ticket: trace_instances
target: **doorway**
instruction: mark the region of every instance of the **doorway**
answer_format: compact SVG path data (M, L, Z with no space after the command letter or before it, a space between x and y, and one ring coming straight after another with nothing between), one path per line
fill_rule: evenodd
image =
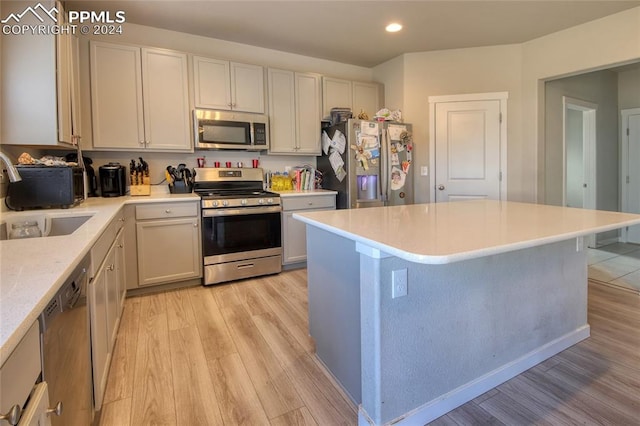
M563 123L564 135L564 182L563 205L570 207L596 209L596 181L595 177L596 163L596 115L597 105L595 104L564 96L563 100L564 108Z
M622 197L621 202L622 211L630 213L640 213L640 169L637 164L640 164L640 108L634 108L632 109L626 109L621 111L622 119L621 131L622 135L621 178L621 193ZM623 229L622 236L622 241L629 243L640 244L640 225Z
M430 202L439 202L474 199L487 199L502 200L506 199L506 166L507 152L506 122L508 93L504 92L429 97L430 113L430 165L432 172L430 176Z
M596 115L597 105L592 103L577 99L563 96L563 142L564 150L563 197L563 206L588 209L596 209ZM587 247L595 247L595 233L587 238Z

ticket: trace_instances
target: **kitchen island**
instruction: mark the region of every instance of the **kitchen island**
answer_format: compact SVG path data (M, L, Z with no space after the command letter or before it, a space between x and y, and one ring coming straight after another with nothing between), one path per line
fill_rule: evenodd
M318 357L359 407L359 425L425 424L589 336L587 320L587 258L583 240L584 236L640 223L639 215L487 200L293 214L295 218L307 224L309 326Z

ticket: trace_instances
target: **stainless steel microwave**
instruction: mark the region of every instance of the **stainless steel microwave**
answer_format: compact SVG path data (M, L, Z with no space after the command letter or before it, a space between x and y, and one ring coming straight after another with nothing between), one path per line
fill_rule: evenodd
M194 109L194 125L195 145L196 149L223 149L256 151L267 150L269 146L269 123L267 115L250 113L201 109Z

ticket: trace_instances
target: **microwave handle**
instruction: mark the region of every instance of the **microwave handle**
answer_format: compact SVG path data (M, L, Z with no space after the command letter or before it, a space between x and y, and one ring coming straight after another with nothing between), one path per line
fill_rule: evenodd
M255 145L255 133L254 122L250 122L250 145L253 146Z

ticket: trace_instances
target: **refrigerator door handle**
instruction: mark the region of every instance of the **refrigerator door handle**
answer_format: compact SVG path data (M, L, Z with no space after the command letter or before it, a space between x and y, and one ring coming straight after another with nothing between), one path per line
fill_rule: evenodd
M384 204L387 205L388 199L388 187L389 183L387 174L389 161L389 155L390 155L388 143L388 129L383 128L381 132L382 156L383 161L381 161L380 168L381 194L381 198Z

